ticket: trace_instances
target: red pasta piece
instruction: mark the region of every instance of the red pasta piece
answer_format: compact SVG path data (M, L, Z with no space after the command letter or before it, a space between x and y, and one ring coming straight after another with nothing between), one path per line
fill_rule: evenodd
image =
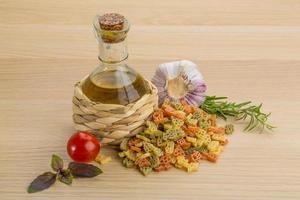
M183 149L187 149L191 147L191 143L188 142L183 138L180 139L175 142L183 148Z
M163 171L169 170L172 166L171 164L161 164L157 167L153 169L158 172Z
M201 162L199 161L203 159L203 158L202 154L200 152L196 151L195 151L191 154L190 154L188 158L189 162L197 162L195 163Z
M186 143L186 140L183 138L182 138L178 140L177 139L176 143L181 146Z
M178 145L176 145L174 149L173 154L175 157L182 156L186 155L185 154L184 150Z
M191 112L192 114L199 111L201 109L195 106L192 106L191 108Z
M143 159L139 159L135 161L135 164L139 166L140 168L143 167L148 167L152 164L150 162L147 158L141 158Z
M211 162L216 162L217 160L217 156L215 154L209 153L202 153L203 157L207 160Z
M187 115L183 112L177 111L172 107L169 105L163 105L163 110L165 115L169 117L173 116L179 119L185 119L185 115Z
M188 125L189 126L183 126L183 130L184 130L186 134L192 137L193 137L196 135L194 134L198 132L202 129L200 127Z
M160 157L160 162L162 165L166 165L171 163L172 161L171 156L168 154L166 154Z
M153 120L155 124L161 124L165 122L167 120L164 118L164 114L162 109L159 109L155 111L152 116Z
M224 146L224 145L229 144L227 143L229 142L227 138L225 141L219 141L220 144Z
M135 138L131 138L128 142L128 146L131 147L129 146L134 146L142 141L138 138L134 137Z
M141 152L142 151L141 148L134 146L130 146L130 149L137 152Z
M211 126L211 127L208 128L208 131L219 134L225 134L225 129L220 127L221 128Z

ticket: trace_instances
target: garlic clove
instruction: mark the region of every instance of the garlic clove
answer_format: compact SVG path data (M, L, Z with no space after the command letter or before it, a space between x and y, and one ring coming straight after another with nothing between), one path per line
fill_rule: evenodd
M186 60L179 61L171 62L159 65L152 80L153 84L157 87L158 91L159 101L160 105L166 98L174 101L182 100L186 100L190 104L199 106L203 102L205 98L204 94L206 90L206 86L204 82L203 77L199 70L197 65L190 61Z

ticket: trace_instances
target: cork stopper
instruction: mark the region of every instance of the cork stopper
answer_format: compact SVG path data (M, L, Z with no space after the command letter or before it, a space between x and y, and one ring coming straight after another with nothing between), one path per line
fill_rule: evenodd
M106 30L114 31L118 31L122 30L124 25L125 19L125 17L124 16L117 13L108 13L103 15L99 18L99 22L101 29Z

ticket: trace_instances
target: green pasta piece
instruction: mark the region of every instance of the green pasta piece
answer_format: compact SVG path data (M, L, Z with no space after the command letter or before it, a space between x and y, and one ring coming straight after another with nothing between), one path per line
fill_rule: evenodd
M184 132L182 129L171 129L167 130L167 131L163 133L163 140L167 141L168 140L174 141L179 139L183 137L185 133Z
M163 154L162 150L157 147L156 147L152 144L147 142L143 142L143 147L146 153L147 152L152 153L157 156L161 156Z
M197 119L193 119L192 116L194 115L190 114L186 117L186 123L192 125L196 125L198 121Z
M175 117L171 117L171 121L172 127L170 128L174 127L179 128L184 125L184 121L176 118Z
M164 130L168 130L173 128L173 125L171 121L169 121L163 124Z
M144 176L145 176L149 175L152 171L152 168L150 167L143 167L139 168L139 169Z
M202 129L207 130L209 126L209 125L208 121L203 120L205 121L200 120L198 124L198 126Z
M160 165L160 161L159 157L155 155L152 155L148 158L151 164L151 167L154 168L158 167Z
M202 113L201 111L198 111L194 113L193 112L192 119L199 120L201 119Z
M159 147L164 147L166 144L164 140L163 141L162 137L158 137L156 141L156 145ZM155 144L155 143L154 142L154 144Z
M158 130L153 130L145 129L144 131L144 135L146 135L146 136L151 138L156 137L158 137L162 135L162 131Z
M128 159L129 158L124 158L122 162L122 163L126 168L130 168L134 167L134 162L133 161Z
M150 140L150 143L155 144L157 143L157 138L153 137L155 138L151 138Z
M234 131L234 125L232 124L229 124L225 125L225 134L229 135L233 133Z
M172 101L171 106L177 110L183 111L184 109L183 105L179 102L173 102Z
M145 142L143 142L143 148L145 152L147 152L151 153L152 151L152 149L150 145L151 145L151 143Z
M146 124L148 130L153 131L157 130L157 126L154 122L150 121L147 121Z
M202 145L201 147L192 147L186 150L185 152L187 155L191 154L195 151L197 151L201 153L202 152L208 152L206 145Z

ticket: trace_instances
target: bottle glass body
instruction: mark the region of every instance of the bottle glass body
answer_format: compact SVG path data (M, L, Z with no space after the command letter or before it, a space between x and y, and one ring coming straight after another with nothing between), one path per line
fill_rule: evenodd
M145 94L149 93L149 89L143 77L127 64L128 53L127 52L126 35L129 29L129 24L121 31L110 31L102 30L97 23L99 21L95 19L94 26L96 36L98 40L99 50L99 59L101 62L97 68L89 75L82 85L82 91L91 101L108 104L117 104L126 105L134 102L141 98Z

